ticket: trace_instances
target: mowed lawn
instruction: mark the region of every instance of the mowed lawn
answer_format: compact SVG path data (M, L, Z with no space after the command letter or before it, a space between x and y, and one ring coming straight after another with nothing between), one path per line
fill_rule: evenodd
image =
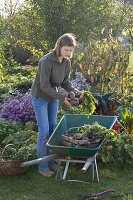
M125 169L115 167L105 166L102 165L98 166L99 170L100 183L94 182L93 184L90 179L91 171L89 168L86 173L81 172L81 168L82 168L81 164L72 164L69 169L67 176L68 179L77 179L81 180L88 181L88 184L76 182L71 182L59 180L56 180L55 177L46 178L37 173L37 166L29 167L27 174L19 176L7 176L9 177L1 176L0 179L0 200L78 200L82 199L80 195L85 194L89 195L91 193L99 192L111 188L115 189L115 193L109 193L104 196L104 200L133 200L133 172L132 168Z

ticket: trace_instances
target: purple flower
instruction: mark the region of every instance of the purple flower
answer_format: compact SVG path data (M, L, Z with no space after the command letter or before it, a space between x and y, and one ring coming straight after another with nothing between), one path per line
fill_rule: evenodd
M72 85L77 89L80 91L85 90L90 90L90 85L91 84L87 83L87 81L83 74L79 72L75 72L76 78L72 80L71 81Z
M0 117L9 120L19 122L36 121L35 118L34 112L31 101L31 94L28 92L22 95L19 94L19 95L9 99L5 101L2 107Z

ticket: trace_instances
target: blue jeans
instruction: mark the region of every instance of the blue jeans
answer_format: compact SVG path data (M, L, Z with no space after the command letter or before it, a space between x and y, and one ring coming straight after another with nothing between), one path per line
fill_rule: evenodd
M37 122L38 128L37 148L37 157L40 158L44 156L46 156L50 154L46 145L47 142L50 136L53 131L56 121L57 116L58 104L58 100L54 100L49 102L45 99L32 96L32 103L34 110ZM47 169L48 169L48 162L44 162L39 164L38 169L39 171L43 171Z

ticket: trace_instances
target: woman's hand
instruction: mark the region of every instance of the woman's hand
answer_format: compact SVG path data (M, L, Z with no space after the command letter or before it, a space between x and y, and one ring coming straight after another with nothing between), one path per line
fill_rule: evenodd
M64 102L67 106L72 107L72 105L70 103L70 98L66 97L65 96Z
M75 92L76 97L79 97L77 98L82 99L84 95L83 92L84 91L77 91L79 92Z
M79 96L79 99L82 99L84 96L83 92L81 92Z

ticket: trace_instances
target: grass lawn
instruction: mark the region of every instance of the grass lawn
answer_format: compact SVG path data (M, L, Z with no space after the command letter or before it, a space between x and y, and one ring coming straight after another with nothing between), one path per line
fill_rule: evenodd
M54 177L46 178L37 173L37 166L30 167L27 174L20 176L10 176L6 177L2 176L0 178L0 200L81 200L80 194L88 194L102 191L113 187L117 191L114 193L109 193L105 195L105 200L133 200L133 170L129 169L120 169L113 167L109 167L101 165L102 166L98 166L99 170L100 183L92 183L91 180L88 184L76 182L61 181L61 180L56 181ZM82 180L86 180L86 177L89 177L90 173L89 169L83 174L81 171L82 166L79 163L76 167L73 163L69 169L68 174L68 178L74 178Z

